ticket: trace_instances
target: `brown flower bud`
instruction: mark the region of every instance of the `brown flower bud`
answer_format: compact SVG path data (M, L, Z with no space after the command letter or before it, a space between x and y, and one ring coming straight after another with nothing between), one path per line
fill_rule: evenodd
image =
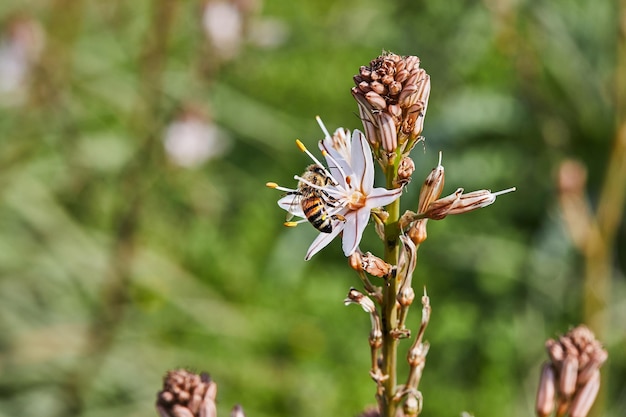
M415 170L415 164L413 160L408 156L402 158L398 167L397 180L397 185L401 186L405 185L409 183L412 175Z
M374 110L382 110L386 108L387 104L385 100L381 95L374 91L371 91L365 94L365 98Z
M542 368L536 400L536 412L539 417L546 417L550 415L554 409L556 394L555 372L551 362L545 362Z
M362 271L363 269L363 262L361 254L359 251L355 251L352 255L349 256L349 264L351 268L358 272Z
M575 391L577 381L578 367L578 358L574 356L567 356L563 361L561 365L559 381L559 394L566 398L571 397Z
M390 153L395 151L398 141L397 132L393 118L389 113L385 112L380 112L375 115L380 132L380 139L383 149Z
M586 417L594 402L598 393L600 385L600 374L597 369L592 376L583 387L579 389L570 406L570 417Z
M427 237L427 230L426 225L428 219L421 219L414 222L409 229L407 233L409 237L414 243L415 245L419 245L425 241Z
M422 213L425 212L429 205L440 197L445 183L445 172L444 168L441 164L441 158L442 154L440 152L439 157L439 163L431 172L427 177L420 190L418 206L418 213Z
M215 401L217 390L217 385L211 381L209 376L205 372L199 375L180 368L179 370L169 371L164 379L163 390L158 393L156 406L157 410L162 417L216 417L216 410Z

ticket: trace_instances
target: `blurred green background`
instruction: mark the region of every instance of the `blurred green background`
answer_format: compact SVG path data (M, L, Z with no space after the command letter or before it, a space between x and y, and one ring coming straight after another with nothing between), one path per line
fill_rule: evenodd
M313 149L321 135L313 116L320 115L328 127L361 128L350 92L353 74L384 50L419 56L433 83L424 133L427 144L411 153L418 167L402 205L415 209L420 184L443 151L447 194L455 190L519 188L487 209L429 224L429 239L422 245L415 281L417 293L426 285L434 312L426 335L431 345L421 386L425 416L455 416L465 409L480 416L531 416L545 341L583 321L587 256L573 243L563 220L555 174L561 161L574 157L588 170L585 196L593 209L603 195L619 195L624 184L603 191L620 116L619 79L626 77L619 55L618 16L626 12L625 2L490 0L480 2L242 0L230 2L119 0L2 0L0 10L0 416L155 416L154 402L166 369L181 367L209 371L218 384L219 413L225 417L234 403L241 403L249 417L290 416L354 416L374 400L374 384L369 377L369 318L358 308L341 305L349 286L359 286L336 241L307 263L302 258L316 233L308 224L294 229L283 228L284 212L275 205L280 193L264 187L266 180L289 186L309 161L293 144L297 137ZM605 331L601 338L609 352L602 416L626 415L626 285L626 231L619 197L613 203L621 221L607 251L609 287L599 287ZM381 253L380 243L370 231L361 248ZM418 328L419 307L412 308L407 325Z

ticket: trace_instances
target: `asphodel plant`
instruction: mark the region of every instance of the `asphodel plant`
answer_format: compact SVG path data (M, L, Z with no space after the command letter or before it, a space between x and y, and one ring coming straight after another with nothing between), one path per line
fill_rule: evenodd
M423 339L431 311L430 302L425 290L421 298L422 316L420 327L413 336L405 324L408 312L415 298L412 277L416 267L418 249L427 237L426 226L428 220L440 220L449 215L461 214L492 204L499 194L510 192L513 188L495 193L485 189L467 193L461 188L442 198L445 174L440 155L438 164L421 185L418 206L401 214L400 206L402 193L410 184L415 166L410 154L416 144L423 141L422 133L430 91L430 78L416 56L401 56L386 52L358 70L354 78L353 96L356 100L364 131L338 128L331 134L317 117L324 136L318 143L321 159L297 140L298 147L310 157L313 163L303 169L304 174L293 176L298 183L290 189L269 181L266 186L285 192L277 203L290 214L284 225L293 226L308 222L320 231L304 257L308 260L329 244L334 238L341 236L343 252L360 279L364 291L350 288L345 304L358 304L370 315L372 327L368 339L371 352L370 376L376 384L377 416L395 417L400 413L406 416L417 416L423 407L419 386L429 346ZM378 255L362 250L360 244L364 229L373 226L383 243ZM411 344L406 360L409 371L406 381L398 381L398 345L402 339L409 339ZM375 168L381 169L386 180L382 187L374 187Z

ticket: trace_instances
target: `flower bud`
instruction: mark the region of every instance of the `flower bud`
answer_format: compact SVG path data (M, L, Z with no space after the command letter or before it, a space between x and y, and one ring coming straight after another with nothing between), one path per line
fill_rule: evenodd
M559 394L567 398L571 397L575 390L577 381L578 369L578 358L574 356L568 356L563 360L560 371L559 386Z
M444 168L441 164L441 154L440 152L438 165L433 169L424 182L420 190L418 206L418 213L422 213L425 212L429 205L440 197L444 186L445 174Z
M396 182L398 186L402 186L409 183L412 175L415 170L415 164L409 156L406 156L402 158L398 167L397 180Z
M162 417L216 417L216 410L215 401L217 390L217 385L211 381L209 376L205 372L199 375L180 368L179 370L169 371L164 379L163 390L158 393L156 406L157 410Z
M536 400L536 412L538 417L546 417L550 415L554 409L556 392L555 374L553 366L550 362L545 362L542 368Z
M585 385L578 391L571 404L570 409L570 417L586 417L596 398L600 387L600 374L598 370L596 371Z
M408 237L413 241L415 245L419 245L425 241L427 237L427 230L426 225L428 219L421 219L414 222L409 229L407 233Z

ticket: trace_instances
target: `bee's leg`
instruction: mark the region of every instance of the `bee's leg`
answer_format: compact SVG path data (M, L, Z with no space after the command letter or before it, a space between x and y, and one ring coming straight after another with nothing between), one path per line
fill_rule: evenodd
M344 222L346 221L346 219L343 215L337 214L333 214L335 215L329 216L334 220L338 220Z

